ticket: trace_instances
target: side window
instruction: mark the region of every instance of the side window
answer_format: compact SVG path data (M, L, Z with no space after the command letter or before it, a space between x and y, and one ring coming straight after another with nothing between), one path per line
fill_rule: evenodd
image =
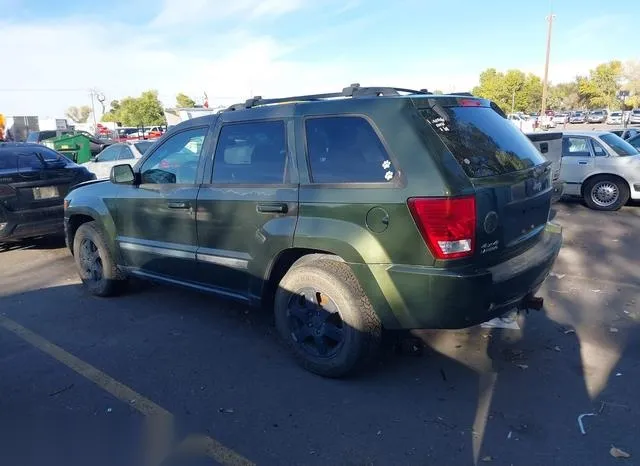
M595 156L598 157L607 157L608 155L607 151L604 148L601 144L596 141L592 139L591 142L594 152Z
M564 137L563 140L563 156L590 157L591 155L588 144L586 138L582 137Z
M98 156L96 162L111 162L117 160L120 149L121 146L116 144L108 147L103 150Z
M41 170L43 166L42 162L36 153L18 153L18 168L20 172L28 172L32 171Z
M285 170L287 154L285 125L283 121L262 121L236 124L227 124L221 128L215 152L212 182L217 183L252 184L283 184L287 179Z
M178 133L163 142L151 156L144 163L141 168L141 179L143 184L195 184L200 154L208 127L200 127Z
M129 147L125 145L123 145L119 153L118 160L124 160L133 159L134 157L133 153Z
M361 117L324 117L308 119L305 124L307 143L307 151L311 172L312 182L317 183L351 183L358 182L371 183L390 182L396 175L396 171L380 139L367 120Z

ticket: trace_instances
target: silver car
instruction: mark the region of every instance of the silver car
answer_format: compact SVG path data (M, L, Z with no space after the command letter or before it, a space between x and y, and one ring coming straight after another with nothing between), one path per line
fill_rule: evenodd
M619 210L630 198L636 200L640 199L640 151L615 134L604 131L593 131L579 132L569 131L563 133L562 161L560 178L564 183L564 195L581 196L589 207L596 210Z

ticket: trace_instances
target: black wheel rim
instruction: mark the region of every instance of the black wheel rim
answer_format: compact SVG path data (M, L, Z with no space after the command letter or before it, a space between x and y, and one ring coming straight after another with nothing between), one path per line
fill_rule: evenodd
M86 238L82 240L80 247L80 252L79 256L84 278L89 281L95 283L100 282L103 278L103 267L102 260L100 256L98 248L92 240Z
M344 342L345 327L339 312L339 308L331 297L317 289L309 287L301 289L292 295L288 303L287 312L291 338L306 353L317 358L332 358L339 352Z

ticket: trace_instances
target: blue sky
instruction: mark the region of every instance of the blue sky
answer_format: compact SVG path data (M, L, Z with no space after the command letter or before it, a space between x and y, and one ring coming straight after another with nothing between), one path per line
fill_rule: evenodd
M445 90L467 90L477 83L478 73L489 66L503 70L515 68L542 75L546 34L545 17L552 8L555 15L550 74L553 83L567 80L578 74L585 74L598 63L614 59L627 60L640 58L633 22L640 18L640 1L620 0L614 3L592 0L488 1L462 0L437 1L425 0L149 0L98 2L67 0L53 8L48 0L0 0L0 28L5 58L15 57L11 72L0 72L0 112L11 115L26 114L60 116L69 105L87 104L89 87L103 91L108 101L155 88L166 105L173 105L176 92L185 91L199 100L206 90L213 104L225 104L255 94L271 96L334 90L354 82ZM89 64L76 70L60 67L57 63L88 58Z

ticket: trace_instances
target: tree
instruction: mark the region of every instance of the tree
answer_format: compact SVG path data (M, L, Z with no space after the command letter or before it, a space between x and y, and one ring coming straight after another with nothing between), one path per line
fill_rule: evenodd
M191 108L195 107L195 101L184 93L178 93L176 97L176 106L180 108Z
M86 123L91 113L91 108L85 105L80 107L72 106L68 108L66 112L66 116L76 123Z
M630 91L630 96L625 102L628 108L635 108L640 107L640 61L629 61L624 65L623 72L623 89Z
M158 93L154 90L142 92L141 97L127 97L119 101L111 101L111 110L103 117L103 121L112 121L119 122L126 126L155 125L161 125L166 123L163 107L158 99Z
M578 92L586 101L590 108L597 108L601 107L610 108L620 108L621 104L617 97L617 91L621 89L622 70L622 62L615 60L610 62L598 65L595 69L591 70L588 77L578 77Z
M577 80L566 83L561 83L550 87L549 92L549 99L548 97L549 108L563 110L572 110L580 108L586 105L585 99L580 94L578 90L578 84Z
M526 74L519 70L513 69L504 73L498 72L495 68L490 68L480 73L480 84L473 89L473 94L493 101L504 111L508 113L515 111L529 112L537 110L541 106L542 86L540 78L532 74Z
M116 114L120 107L120 102L117 100L112 100L110 103L110 110L107 112L103 114L102 119L103 122L117 122Z

